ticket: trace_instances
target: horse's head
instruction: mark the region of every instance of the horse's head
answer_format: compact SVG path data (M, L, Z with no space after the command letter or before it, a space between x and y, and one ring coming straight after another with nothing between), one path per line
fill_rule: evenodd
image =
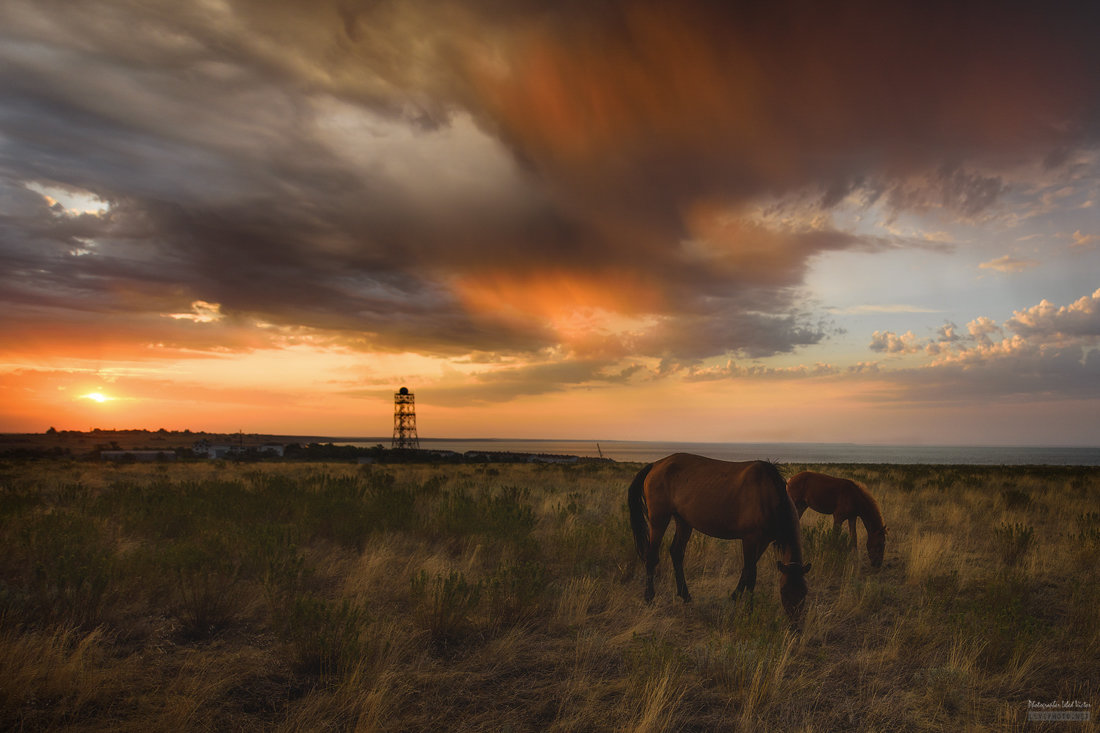
M883 560L887 527L883 526L880 530L868 533L867 546L867 551L872 567L877 568L881 567Z
M780 574L780 593L781 601L793 627L800 629L804 610L804 600L808 590L804 575L809 572L811 564L785 563L781 562L777 563Z

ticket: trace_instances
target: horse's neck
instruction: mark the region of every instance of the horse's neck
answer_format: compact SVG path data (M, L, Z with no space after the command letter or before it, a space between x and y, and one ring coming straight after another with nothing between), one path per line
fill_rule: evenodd
M778 546L780 556L783 562L788 565L794 564L803 565L802 549L799 542L793 542L786 545Z
M781 558L786 565L795 564L802 565L803 561L803 556L801 542L801 530L797 513L794 513L795 522L786 541L777 540L776 544Z
M801 526L798 514L784 487L780 501L781 508L777 514L773 515L773 521L778 523L773 525L776 546L780 556L785 564L803 564L801 541Z
M862 521L867 532L873 532L881 530L884 525L879 509L875 501L865 489L857 485L858 490L855 495L855 505L856 513Z

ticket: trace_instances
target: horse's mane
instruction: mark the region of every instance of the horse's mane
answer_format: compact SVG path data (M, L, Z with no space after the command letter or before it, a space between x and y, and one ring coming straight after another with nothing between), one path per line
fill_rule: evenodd
M790 549L799 563L802 558L801 533L799 516L793 502L788 494L786 487L786 481L781 470L781 466L775 461L761 461L764 466L764 471L772 477L779 503L775 525L775 544L779 550Z
M885 522L882 516L878 502L862 482L851 481L859 490L860 499L865 505L868 515L876 520L880 527L885 526ZM864 524L867 525L867 519L864 517Z

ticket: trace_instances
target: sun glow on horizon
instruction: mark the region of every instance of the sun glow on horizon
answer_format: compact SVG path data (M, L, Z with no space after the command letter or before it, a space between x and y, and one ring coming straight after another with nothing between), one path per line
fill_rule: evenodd
M99 403L103 403L114 400L114 398L99 392L92 392L80 396L79 399L85 399Z

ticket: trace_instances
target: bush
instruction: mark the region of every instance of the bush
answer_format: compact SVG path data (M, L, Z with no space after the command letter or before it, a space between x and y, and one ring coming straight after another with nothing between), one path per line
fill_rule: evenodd
M433 512L427 521L427 530L434 536L444 535L454 537L478 535L508 543L524 551L533 551L531 534L536 522L534 510L526 501L529 495L527 490L516 487L504 487L499 493L473 497L464 487L442 493Z
M114 554L112 543L103 536L97 523L89 517L56 511L29 518L17 534L18 547L8 547L5 553L22 559L17 586L24 592L9 595L5 604L27 605L30 618L65 622L78 626L94 626L101 621L114 569Z
M295 597L289 616L280 631L283 639L291 646L293 653L292 666L298 671L329 678L343 676L352 670L363 655L363 632L369 617L366 606L346 599L335 602L308 595Z
M183 625L184 632L187 636L199 638L212 635L232 625L241 614L241 598L238 583L242 576L239 548L233 547L224 536L214 534L173 543L164 549L158 557L159 563L173 581L173 610Z
M1080 515L1077 520L1078 533L1076 537L1077 542L1086 547L1092 549L1100 548L1100 512L1087 512Z
M1009 488L1001 491L1001 496L1006 508L1011 509L1026 509L1031 506L1032 502L1031 496L1027 492L1013 488Z
M469 583L461 573L454 571L445 576L441 575L430 577L426 571L422 571L411 579L411 598L414 604L414 614L422 628L427 630L433 643L444 644L460 640L472 625L471 616L480 603L483 587L481 582Z
M545 587L547 573L541 564L533 562L526 562L518 564L501 564L484 585L489 605L489 616L493 623L500 625L512 624L535 615L539 608L539 601Z
M1033 611L1040 599L1035 598L1031 585L1019 570L1004 569L983 580L972 595L959 597L960 602L952 618L952 625L957 624L963 635L982 648L977 659L991 672L999 672L1010 668L1023 658L1041 634L1043 626Z
M1001 558L1005 564L1011 566L1016 565L1035 544L1034 531L1032 527L1017 523L1004 524L994 529L995 540L997 549Z
M257 579L262 587L272 619L279 628L285 624L292 613L293 604L309 575L309 569L305 563L305 558L298 548L296 538L299 533L292 527L266 525L255 528L246 538L247 546L245 564L246 572Z
M820 563L821 571L835 571L850 562L852 553L849 535L845 529L822 520L818 524L802 529L802 541L805 559L816 565Z

